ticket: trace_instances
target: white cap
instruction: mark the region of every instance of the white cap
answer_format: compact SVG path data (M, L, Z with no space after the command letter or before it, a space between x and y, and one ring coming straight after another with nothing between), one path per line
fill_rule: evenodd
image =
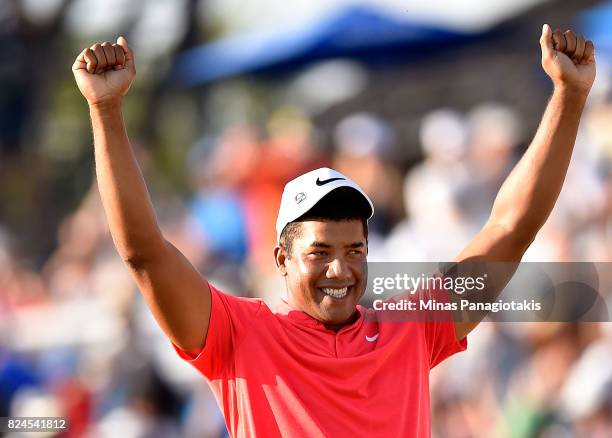
M353 189L363 196L369 205L370 209L367 219L373 216L374 209L373 204L369 198L361 188L356 183L339 172L329 168L320 168L304 174L288 182L285 186L282 196L276 224L277 240L278 241L283 230L287 224L297 219L313 208L318 202L331 192L342 187L348 187Z

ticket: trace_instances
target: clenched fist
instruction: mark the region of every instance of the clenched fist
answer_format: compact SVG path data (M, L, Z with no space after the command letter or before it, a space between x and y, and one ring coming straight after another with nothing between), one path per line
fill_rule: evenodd
M595 49L592 41L588 40L570 30L563 32L557 30L553 31L546 23L543 27L540 43L542 50L542 66L551 79L556 87L569 87L581 92L588 93L594 81L596 69L595 62Z
M119 37L116 43L105 42L101 44L97 43L83 50L77 57L72 67L73 72L79 89L89 104L93 105L120 100L128 91L135 77L136 72L133 54L125 38Z

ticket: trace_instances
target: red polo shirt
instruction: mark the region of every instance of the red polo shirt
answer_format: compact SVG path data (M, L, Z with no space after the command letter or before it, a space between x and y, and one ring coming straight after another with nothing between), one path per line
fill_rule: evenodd
M452 322L386 322L377 317L376 311L358 306L359 319L336 332L328 330L319 322L301 311L293 310L285 302L274 314L262 300L233 297L223 293L211 286L212 310L205 347L194 359L175 347L180 356L190 363L206 377L222 411L231 437L398 437L430 437L429 370L449 356L466 348L467 340L456 341Z

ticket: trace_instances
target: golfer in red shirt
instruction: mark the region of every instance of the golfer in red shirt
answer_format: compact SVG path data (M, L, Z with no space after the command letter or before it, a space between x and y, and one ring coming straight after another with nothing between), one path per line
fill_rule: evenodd
M368 197L356 184L338 172L326 168L307 173L288 183L283 194L277 220L278 244L274 250L276 265L287 284L287 298L274 313L261 300L233 297L212 287L161 233L143 179L127 137L121 111L123 98L135 78L134 55L122 36L114 43L95 44L78 55L72 69L78 85L89 105L94 134L96 170L102 200L116 248L129 268L155 317L179 353L206 377L224 414L229 434L234 437L355 437L430 437L429 370L449 355L466 348L466 336L479 322L428 321L399 323L386 322L377 311L359 306L367 278L367 221L374 209ZM582 110L595 77L594 44L571 31L554 32L545 24L540 41L543 68L552 80L555 88L533 142L504 183L494 203L488 222L455 260L518 262L551 212L560 191L569 164Z

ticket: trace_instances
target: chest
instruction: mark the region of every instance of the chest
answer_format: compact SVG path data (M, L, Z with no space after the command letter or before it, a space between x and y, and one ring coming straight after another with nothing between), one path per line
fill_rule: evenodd
M285 393L290 392L302 399L319 402L323 399L353 401L360 399L367 400L371 403L383 403L387 400L397 400L401 393L416 390L427 384L429 372L429 361L421 332L415 327L410 327L410 323L395 323L383 324L373 323L364 325L358 330L335 333L280 324L272 330L256 330L248 336L236 351L235 364L236 378L244 377L245 381L266 387L268 391Z

